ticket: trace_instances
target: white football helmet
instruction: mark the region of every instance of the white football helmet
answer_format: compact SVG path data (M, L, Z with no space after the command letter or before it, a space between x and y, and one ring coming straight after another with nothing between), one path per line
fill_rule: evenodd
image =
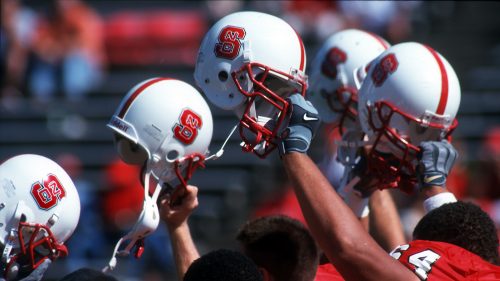
M181 196L195 170L199 167L204 167L204 162L208 153L208 148L212 137L213 123L211 112L207 104L199 92L192 86L182 81L168 78L153 78L144 81L133 87L123 99L107 126L115 132L115 142L119 155L124 162L143 166L144 186L144 195L143 208L134 227L117 242L111 259L103 271L108 271L114 269L117 263L116 255L124 256L129 255L131 250L135 247L135 255L138 259L144 250L143 239L157 229L160 218L157 205L157 200L162 190L166 191L171 194L171 202L175 203L177 197ZM150 181L151 175L156 182L156 186L150 189ZM120 246L124 241L129 241L126 247L120 251Z
M199 50L194 76L196 82L210 101L222 109L235 111L240 119L240 135L244 142L244 150L251 151L264 158L276 145L276 137L289 109L288 102L284 100L292 93L298 92L304 95L307 87L307 79L304 73L306 65L306 57L303 43L300 37L289 24L277 17L259 12L250 12L246 11L234 13L224 17L214 24L205 36Z
M80 213L80 200L74 184L69 176L57 163L43 156L31 154L24 154L10 158L0 165L0 246L2 253L0 264L3 265L0 277L7 278L34 270L47 259L54 260L59 257L66 256L69 252L64 244L72 234L78 224Z
M423 141L440 140L449 136L458 123L455 118L459 107L461 93L458 79L452 67L444 57L430 47L414 42L408 42L395 45L391 47L379 56L370 64L367 75L359 92L359 102L358 109L360 122L363 130L373 144L368 160L368 168L387 183L400 180L402 176L414 178L415 174L416 156L419 151L418 145Z
M204 159L207 154L213 131L213 124L211 112L207 104L201 95L194 87L180 80L165 78L154 78L143 81L132 88L122 100L118 108L107 125L115 132L116 147L119 155L123 161L130 164L147 165L150 169L153 176L159 182L170 183L178 179L181 185L185 186L196 168L204 165Z
M318 52L312 64L310 78L310 86L308 90L308 98L318 110L323 121L327 123L332 123L339 126L341 132L343 132L344 123L348 118L352 121L356 120L357 116L357 93L361 82L366 74L366 66L375 58L390 46L388 42L375 34L355 29L348 29L336 33L327 39Z

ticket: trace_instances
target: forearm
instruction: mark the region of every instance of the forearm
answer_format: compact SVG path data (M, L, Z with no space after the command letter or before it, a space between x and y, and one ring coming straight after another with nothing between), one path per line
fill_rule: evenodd
M190 232L187 222L185 222L177 227L168 227L169 232L172 246L173 252L176 268L178 274L179 280L183 280L185 274L187 270L194 260L198 259L200 256L192 238Z
M282 157L283 163L290 178L293 183L296 194L311 232L327 256L342 274L346 280L415 280L416 276L391 257L381 248L377 244L364 229L350 209L337 194L326 179L308 156L301 153L289 153ZM391 268L390 273L386 268Z
M370 212L370 232L375 239L379 244L383 248L388 252L392 251L396 247L406 243L403 229L397 209L390 193L388 190L377 190L371 195L369 200Z

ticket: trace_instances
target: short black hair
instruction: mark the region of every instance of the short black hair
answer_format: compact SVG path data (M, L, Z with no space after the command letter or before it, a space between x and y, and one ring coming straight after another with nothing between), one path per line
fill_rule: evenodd
M183 281L263 281L263 278L256 264L246 256L239 252L225 249L220 249L208 253L195 260L189 267L184 277Z
M237 236L237 240L241 243L244 253L248 256L260 267L265 269L278 281L302 281L314 279L319 261L319 249L313 238L306 227L299 221L283 215L275 215L255 219L244 224Z
M82 268L68 274L59 280L60 281L117 281L117 279L112 276L106 274L94 269L88 268Z
M424 216L418 223L413 232L414 239L444 242L456 245L469 251L479 256L489 262L498 265L500 260L498 251L499 243L496 229L493 220L481 208L472 203L459 201L457 202L445 204L433 210Z

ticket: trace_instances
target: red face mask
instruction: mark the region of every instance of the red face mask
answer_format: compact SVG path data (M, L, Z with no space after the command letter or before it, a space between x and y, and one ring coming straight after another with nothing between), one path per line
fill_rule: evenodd
M18 228L18 240L20 247L20 251L12 256L7 266L6 272L8 272L10 267L17 263L24 267L28 267L27 271L33 271L47 259L55 260L60 257L64 257L68 255L68 251L66 246L57 242L57 241L50 229L45 225L22 222L20 222Z
M264 158L276 147L279 132L289 112L290 107L286 99L293 92L298 92L304 97L307 87L305 78L299 76L298 74L294 76L280 71L274 70L262 64L256 63L249 63L244 65L241 69L232 73L232 77L240 93L248 97L248 100L241 118L239 127L240 135L244 143L243 146L244 151L253 152L260 157ZM269 86L273 80L286 80L295 82L294 89L285 95L280 95ZM264 123L257 119L255 112L255 105L269 107L272 113L271 122ZM245 80L247 76L253 84L252 90L246 91L241 85L240 80ZM258 75L254 75L254 70L261 70Z
M382 188L398 188L410 193L417 182L416 175L416 169L414 161L421 149L412 143L408 138L401 135L393 128L390 125L392 117L401 116L408 124L413 123L421 124L422 127L434 129L441 131L446 130L445 138L450 138L450 135L456 127L458 123L455 118L449 128L445 129L445 125L440 123L417 119L403 112L388 102L383 101L375 103L373 109L368 108L368 124L373 131L375 136L372 148L368 154L367 159L369 172L377 178ZM391 147L391 153L383 153L379 146L386 145L381 142L388 142Z

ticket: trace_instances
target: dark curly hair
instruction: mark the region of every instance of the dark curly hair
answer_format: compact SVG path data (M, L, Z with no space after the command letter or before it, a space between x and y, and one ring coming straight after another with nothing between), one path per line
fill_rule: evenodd
M243 252L248 256L259 266L266 269L277 281L300 281L313 280L315 276L319 260L319 250L314 240L309 232L303 224L299 221L286 216L278 215L259 218L251 221L243 225L238 234L237 239L243 247Z
M60 281L116 281L118 280L114 277L110 275L105 274L100 271L94 269L88 268L82 268L68 274L59 280Z
M444 242L456 245L469 251L479 256L489 262L498 265L500 260L498 250L499 242L495 225L491 219L481 208L474 204L466 202L459 201L454 203L449 203L433 210L424 216L418 223L414 230L413 235L414 239Z
M220 249L208 253L195 260L189 267L184 277L183 281L263 281L263 278L258 268L252 260L241 253L236 251L224 249Z

